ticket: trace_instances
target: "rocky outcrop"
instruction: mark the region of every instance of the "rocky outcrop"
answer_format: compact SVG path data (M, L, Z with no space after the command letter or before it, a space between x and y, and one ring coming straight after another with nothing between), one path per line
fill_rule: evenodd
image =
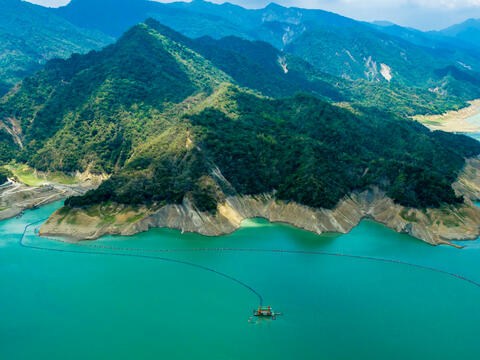
M228 196L223 203L218 205L216 214L201 212L186 198L182 204L164 206L158 209L136 208L136 209L119 206L98 207L87 210L60 208L41 228L40 234L46 236L61 236L76 240L85 239L95 239L107 234L130 235L156 227L164 227L211 236L215 236L230 233L239 228L243 220L253 218L264 218L272 222L283 222L319 234L330 232L348 233L364 218L370 218L400 233L405 233L431 244L448 244L454 240L471 240L480 237L480 209L471 202L480 198L480 159L470 159L458 180L453 186L457 193L465 197L464 204L424 210L409 208L396 204L382 191L377 188L362 192L356 192L345 198L333 209L315 209L293 202L276 201L274 194L264 194L256 196Z
M480 99L469 102L470 106L461 109L457 111L453 110L441 115L418 115L413 117L413 118L432 130L440 130L448 132L461 133L476 133L480 132L480 126L474 122L470 122L468 119L480 113ZM437 88L430 89L430 91L442 94L445 90Z

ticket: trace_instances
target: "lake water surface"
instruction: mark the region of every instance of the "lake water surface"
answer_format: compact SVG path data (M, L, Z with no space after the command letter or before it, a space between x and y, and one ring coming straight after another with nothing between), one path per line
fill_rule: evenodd
M117 359L423 359L479 359L478 331L480 320L480 288L448 275L403 265L340 257L297 253L215 251L169 252L136 251L136 254L182 260L215 269L243 281L261 294L265 303L285 314L274 321L247 322L258 302L256 295L232 280L192 266L152 259L102 255L94 252L129 253L125 251L92 249L38 238L31 228L24 240L26 244L50 248L89 251L93 254L78 254L43 251L21 247L18 242L26 224L46 217L62 204L56 203L28 212L21 218L0 222L0 360L39 359ZM400 235L376 223L364 221L349 234L320 236L284 225L269 223L263 220L246 221L244 227L231 235L212 238L165 229L157 229L130 237L105 237L93 244L144 249L249 248L336 252L401 260L460 274L480 283L480 242L476 241L461 250L446 246L434 247L405 235Z
M480 127L480 112L467 118L465 120L470 123ZM470 136L479 141L480 141L480 133L468 133L464 135L466 135Z
M473 115L465 119L467 121L475 125L480 126L480 112L478 113Z

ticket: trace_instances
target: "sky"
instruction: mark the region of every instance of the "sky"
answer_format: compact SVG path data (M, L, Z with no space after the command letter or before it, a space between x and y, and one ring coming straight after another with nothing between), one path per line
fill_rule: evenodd
M280 4L286 6L292 6L308 8L315 8L335 12L359 20L369 21L380 20L393 22L403 26L408 26L424 30L435 30L444 28L463 21L469 18L480 18L480 0L274 0ZM267 5L272 0L229 0L229 2L250 8L261 8ZM26 0L34 3L46 6L61 6L67 4L70 0ZM221 4L225 0L210 0ZM162 2L167 2L170 0L158 0Z

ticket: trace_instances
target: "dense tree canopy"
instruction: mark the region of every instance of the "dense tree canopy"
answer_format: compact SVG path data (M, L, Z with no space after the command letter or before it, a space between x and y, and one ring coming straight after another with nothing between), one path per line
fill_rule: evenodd
M71 206L83 206L101 201L111 201L123 203L181 202L185 196L191 196L201 209L213 209L215 204L229 194L258 194L275 191L277 199L292 200L309 206L331 208L343 197L353 191L379 186L400 204L413 207L436 207L443 203L456 203L463 200L455 195L451 185L464 163L464 158L480 153L480 143L468 137L430 131L418 123L395 117L387 113L369 109L358 115L331 105L309 95L300 94L291 99L267 100L230 87L221 99L230 103L227 107L236 109L235 114L230 116L218 108L210 107L196 114L185 115L175 133L175 139L164 137L129 162L126 167L95 191L82 198L72 198L66 203ZM227 182L213 175L211 170L218 167ZM188 150L184 145L190 136L195 146Z
M19 149L5 130L0 132L0 161L16 158L39 170L71 172L87 171L112 175L98 189L65 202L70 206L86 206L109 201L130 205L145 204L157 206L189 199L202 210L213 211L228 195L273 192L278 199L295 201L309 206L331 208L352 191L379 186L397 202L407 206L426 207L459 202L451 187L467 157L480 154L480 143L463 136L434 132L399 115L427 106L437 109L436 95L432 93L411 94L419 103L397 100L399 85L379 86L362 82L347 82L322 73L301 59L283 54L268 44L231 38L219 41L207 38L191 40L151 20L131 28L117 42L100 51L49 62L44 70L29 78L0 101L0 118L5 126L21 127L23 148ZM350 99L350 104L342 108L329 102Z

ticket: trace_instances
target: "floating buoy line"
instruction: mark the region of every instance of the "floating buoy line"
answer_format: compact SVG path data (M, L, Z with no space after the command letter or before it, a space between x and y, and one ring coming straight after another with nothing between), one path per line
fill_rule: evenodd
M274 319L276 315L282 314L273 312L270 306L264 306L262 294L246 283L234 277L211 268L201 265L182 260L139 254L132 254L132 252L171 253L194 252L248 252L271 253L299 254L329 256L387 263L401 265L439 273L445 275L461 280L480 288L480 283L458 274L427 266L391 259L331 252L292 250L275 249L239 248L207 248L185 249L145 249L120 247L74 242L47 237L42 238L71 245L87 248L102 250L111 250L128 252L130 253L122 253L75 250L50 248L26 244L23 241L27 231L31 227L47 220L49 218L45 218L26 225L19 241L20 246L26 248L43 251L79 254L118 256L140 258L186 265L199 269L210 272L235 282L247 289L257 297L259 305L257 310L254 310L254 315L260 317L268 317Z
M201 265L182 260L145 255L137 254L116 253L108 252L97 252L77 250L50 248L25 244L23 240L29 227L47 220L47 218L26 225L19 241L19 246L26 248L43 251L79 254L118 256L141 258L145 259L168 262L173 263L191 266L192 267L213 273L233 281L239 284L254 294L258 298L259 306L263 306L263 298L259 292L244 282L234 277L211 268ZM86 247L82 244L74 244L76 245ZM52 240L58 240L51 238L46 238Z

